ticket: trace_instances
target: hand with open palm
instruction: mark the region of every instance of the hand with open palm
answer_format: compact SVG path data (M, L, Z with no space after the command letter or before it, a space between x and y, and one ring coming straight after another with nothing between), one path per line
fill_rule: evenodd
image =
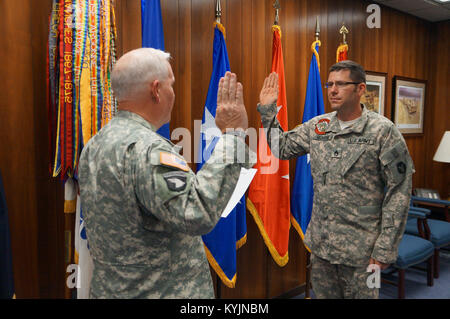
M260 104L262 105L266 105L276 103L278 99L278 77L277 73L273 72L265 79L265 80L262 88L260 94Z
M228 129L241 130L245 131L248 127L248 119L243 98L243 87L241 83L237 82L236 74L230 72L226 72L225 76L220 79L218 90L216 115L215 119L216 125L223 133Z

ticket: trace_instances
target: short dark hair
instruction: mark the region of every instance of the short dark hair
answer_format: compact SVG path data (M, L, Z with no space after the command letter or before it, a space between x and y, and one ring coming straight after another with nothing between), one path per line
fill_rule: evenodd
M350 77L352 81L356 82L360 82L366 83L366 74L364 68L359 64L353 61L349 60L344 60L346 61L341 61L335 64L329 69L329 73L342 70L349 70L350 72Z

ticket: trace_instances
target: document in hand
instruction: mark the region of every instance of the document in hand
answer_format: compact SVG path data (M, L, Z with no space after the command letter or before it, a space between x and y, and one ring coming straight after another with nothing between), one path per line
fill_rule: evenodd
M233 193L228 203L221 216L222 218L226 218L235 207L244 194L248 188L256 173L258 169L249 169L241 168L241 170L239 178Z

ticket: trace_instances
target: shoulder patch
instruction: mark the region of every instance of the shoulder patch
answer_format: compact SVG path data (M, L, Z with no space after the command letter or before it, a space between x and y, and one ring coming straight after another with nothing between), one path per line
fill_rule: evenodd
M186 187L187 182L187 178L186 173L185 173L178 171L173 171L175 172L171 172L163 174L163 178L165 179L167 186L171 191L183 191Z
M397 169L400 174L405 174L406 170L406 164L402 161L398 163L397 164Z
M189 171L189 167L184 159L174 154L167 152L160 152L160 163L163 165L180 169L184 171Z
M327 130L330 121L331 120L327 118L323 118L319 120L315 126L315 133L318 135L324 135L326 132L326 128Z

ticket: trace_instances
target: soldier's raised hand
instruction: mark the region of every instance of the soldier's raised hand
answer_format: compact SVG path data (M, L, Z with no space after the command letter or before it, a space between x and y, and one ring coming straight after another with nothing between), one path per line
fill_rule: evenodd
M276 103L278 99L278 76L276 72L272 72L265 80L262 88L260 94L260 104L262 105L266 105Z
M225 76L220 79L218 90L216 115L215 119L216 125L222 132L225 132L227 128L247 130L248 126L248 119L243 98L243 87L241 83L237 82L236 74L230 72L226 72Z

